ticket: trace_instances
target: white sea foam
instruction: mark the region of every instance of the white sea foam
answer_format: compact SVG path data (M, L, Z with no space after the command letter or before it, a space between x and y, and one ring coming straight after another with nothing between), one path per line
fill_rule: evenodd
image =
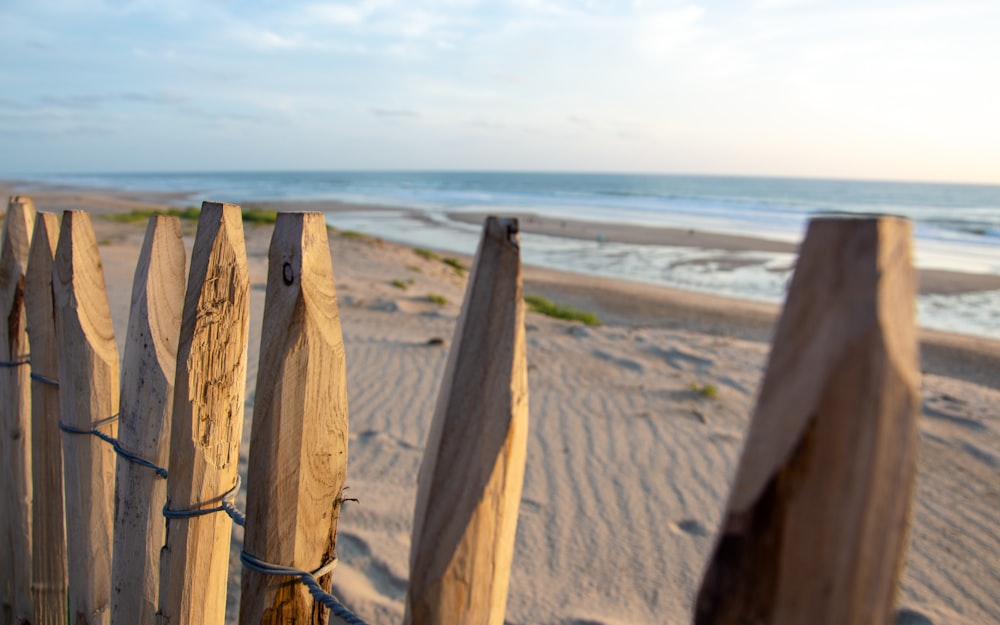
M521 233L522 258L525 263L564 271L615 278L622 278L708 293L778 303L783 301L795 259L794 253L736 252L694 248L610 243ZM473 255L479 238L479 226L449 220L441 214L419 215L404 211L337 212L327 216L328 223L340 229L356 231L407 244ZM918 299L918 322L924 327L996 338L1000 338L1000 291L954 295L925 295ZM946 248L939 248L923 259L933 267L950 266Z

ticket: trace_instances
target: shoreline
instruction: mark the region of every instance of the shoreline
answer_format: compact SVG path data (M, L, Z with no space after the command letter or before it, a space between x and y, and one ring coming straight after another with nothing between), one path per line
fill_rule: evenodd
M798 244L747 235L740 235L657 226L562 219L524 212L504 212L504 216L518 218L521 234L535 234L582 241L595 241L599 235L604 235L604 241L637 245L676 247L718 251L722 254L704 259L685 260L675 264L707 265L711 263L729 268L758 263L730 255L741 252L752 252L797 254ZM942 269L918 269L918 295L952 295L1000 290L1000 275L965 272ZM270 210L286 211L309 210L332 213L363 212L367 211L404 213L419 221L434 222L424 218L422 212L411 208L382 205L355 204L333 200L268 200L246 204ZM451 220L468 225L479 226L490 212L447 212L446 216ZM553 269L564 273L591 277L587 273ZM686 292L704 294L700 291L677 289ZM526 267L532 266L543 267L526 263ZM404 246L408 243L396 241Z
M734 338L769 344L782 304L706 293L623 278L599 276L524 264L525 290L595 313L609 325L689 330L701 334ZM928 373L958 378L1000 390L1000 340L921 327L919 331L923 369ZM20 190L31 197L42 210L84 209L96 215L169 208L190 195L185 193L98 191L75 189ZM789 244L745 237L659 228L620 226L613 232L637 241L646 241L666 235L699 246L715 246L725 251L752 250L759 241L765 249L775 244L782 250L796 247ZM919 270L921 294L975 292L995 282L1000 289L1000 276L951 272L940 270ZM365 205L323 200L286 200L280 201L246 202L243 206L280 211L300 210L324 212L404 211L416 215L420 212L398 207ZM596 226L588 222L566 222L566 226L536 215L532 221L521 221L521 232L556 228L578 238L588 238ZM0 190L5 196L15 194L18 189L0 183ZM471 255L451 253L467 264L471 262ZM463 221L475 223L473 216Z
M724 270L760 263L736 255L745 252L797 255L798 244L765 237L650 225L567 219L545 216L530 212L508 211L503 215L518 218L522 234L534 234L572 240L683 248L720 252L718 256L676 262L673 266L692 265L705 267L711 264ZM68 200L94 213L115 212L140 208L154 208L165 205L179 206L197 196L197 191L162 192L158 191L133 191L108 188L87 188L17 180L0 180L0 189L6 197L21 187L22 193L62 203ZM954 295L1000 290L1000 275L933 268L916 268L918 275L918 295ZM240 202L243 206L280 211L313 211L329 213L396 212L429 224L436 223L426 217L423 211L403 206L355 203L336 200L294 200L267 199ZM443 214L451 221L478 227L490 213L478 211L462 212L449 211ZM583 272L564 271L581 275L591 275ZM694 293L703 291L680 289Z
M705 265L712 263L730 268L755 263L729 254L741 252L755 252L797 254L798 244L759 237L644 225L561 219L523 212L505 212L504 216L518 218L521 234L536 234L583 241L595 241L599 235L604 235L605 241L638 245L680 247L723 252L718 256L681 262L675 265L686 264ZM923 295L952 295L1000 290L1000 275L965 272L942 269L918 269L918 294ZM419 221L433 222L422 217L422 212L411 208L382 205L353 204L334 200L268 200L246 204L266 209L282 211L311 210L332 213L361 212L369 211L405 213ZM447 212L446 217L460 223L478 227L490 212ZM591 277L590 274L554 269L564 273ZM677 289L686 292L704 294L700 291Z
M521 232L592 241L598 236L609 242L718 250L728 253L737 252L764 252L797 254L798 244L764 238L657 226L644 226L598 222L565 220L547 217L532 213L513 213L508 216L520 218ZM918 269L918 293L925 295L949 295L996 290L1000 289L1000 275L971 273L940 269ZM448 213L449 218L468 224L481 223L488 213ZM738 258L721 256L705 260L688 261L694 263L716 262L733 266L746 262Z

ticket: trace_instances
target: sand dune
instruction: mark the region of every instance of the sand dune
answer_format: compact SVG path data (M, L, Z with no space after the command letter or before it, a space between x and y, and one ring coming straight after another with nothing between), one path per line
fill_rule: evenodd
M609 325L593 328L528 313L527 324L530 401L528 458L506 618L512 624L611 625L688 623L703 566L709 554L765 363L775 310L765 305L682 294L652 287L529 269L526 289L596 310ZM372 625L402 622L417 471L449 346L428 343L438 337L450 342L465 281L450 267L393 244L330 235L347 359L351 427L347 494L361 502L346 504L340 520L334 592ZM997 346L991 342L925 334L936 361L923 380L920 469L910 547L897 625L1000 624L1000 410ZM131 277L143 227L95 219L119 344L123 341ZM246 226L251 275L251 341L243 463L248 445L261 328L269 226ZM82 202L64 198L37 201L38 208L52 211ZM233 555L231 614L235 619L238 559ZM426 300L431 292L447 299L443 306ZM696 389L709 386L718 390L714 399ZM233 553L238 553L241 536L237 529ZM412 280L404 291L391 283ZM83 204L100 207L100 197Z

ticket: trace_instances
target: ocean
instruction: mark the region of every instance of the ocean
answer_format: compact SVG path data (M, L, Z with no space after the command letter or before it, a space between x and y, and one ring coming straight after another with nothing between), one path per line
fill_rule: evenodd
M329 200L394 207L408 210L330 214L328 221L336 227L361 231L390 240L465 253L474 252L478 229L448 218L450 212L534 213L564 219L651 225L745 235L792 242L800 241L810 217L829 213L894 214L913 220L917 267L1000 275L1000 186L862 181L706 176L551 173L451 172L283 172L74 174L24 176L46 184L192 193L183 203L196 203L205 199L243 203L267 200ZM682 288L767 301L782 300L794 258L789 254L737 253L750 262L713 264L718 251L565 239L522 234L524 262L565 270L638 280ZM922 326L1000 338L1000 290L979 293L921 296L918 306Z

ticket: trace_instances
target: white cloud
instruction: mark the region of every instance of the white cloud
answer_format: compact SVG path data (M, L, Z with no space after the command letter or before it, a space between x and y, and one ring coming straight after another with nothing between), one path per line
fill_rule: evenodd
M424 98L438 99L443 102L454 101L477 102L496 100L499 94L496 90L480 86L475 82L458 82L431 76L420 76L413 79L411 83L411 93Z
M817 0L757 0L753 5L753 9L765 11L785 9L815 4Z
M364 5L326 4L315 4L304 7L303 15L312 20L316 20L322 23L336 25L354 25L362 23L371 15L371 10Z
M293 49L303 47L303 40L299 37L289 37L264 29L248 29L244 33L251 42L257 46L266 49Z
M705 14L704 8L689 6L681 9L663 11L655 14L643 16L636 25L636 48L646 58L661 63L672 61L685 46L695 41L705 33L705 29L700 23Z
M511 0L511 5L527 11L533 14L552 17L574 17L579 15L580 11L571 5L562 4L548 0Z
M395 109L372 106L369 110L374 116L384 119L396 120L401 119L414 118L419 117L419 113L415 111L407 109Z

